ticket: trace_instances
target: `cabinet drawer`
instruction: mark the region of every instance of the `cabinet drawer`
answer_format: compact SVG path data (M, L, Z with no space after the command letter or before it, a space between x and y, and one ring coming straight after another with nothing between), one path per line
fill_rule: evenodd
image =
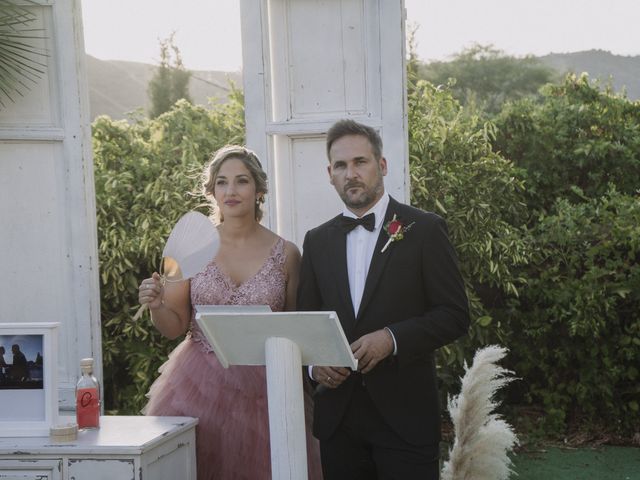
M62 480L61 469L62 471L62 459L18 459L16 460L0 460L0 480Z
M68 480L84 480L88 479L95 480L136 480L135 469L135 464L133 459L115 459L79 458L68 459Z

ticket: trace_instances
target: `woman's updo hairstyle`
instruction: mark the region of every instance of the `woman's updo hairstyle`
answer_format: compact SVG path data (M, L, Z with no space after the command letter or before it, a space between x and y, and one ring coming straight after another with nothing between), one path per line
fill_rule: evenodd
M257 200L255 206L255 219L259 222L263 216L261 205L264 201L264 196L268 193L267 182L267 176L255 152L242 146L236 145L226 145L213 153L203 173L202 186L202 194L212 203L214 217L220 222L225 221L214 198L215 182L222 164L227 160L233 158L241 160L253 177L256 187Z

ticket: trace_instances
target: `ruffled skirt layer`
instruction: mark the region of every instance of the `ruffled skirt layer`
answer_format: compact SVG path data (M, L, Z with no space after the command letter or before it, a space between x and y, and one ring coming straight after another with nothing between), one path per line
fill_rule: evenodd
M197 417L199 421L196 432L198 480L266 480L271 478L268 416L265 367L247 366L230 366L227 370L222 367L214 354L205 352L202 346L188 337L169 355L169 359L159 370L161 374L148 393L149 401L143 412L148 415ZM307 447L309 479L322 479L317 441L310 435L311 407L310 397L305 393L305 413L307 420Z

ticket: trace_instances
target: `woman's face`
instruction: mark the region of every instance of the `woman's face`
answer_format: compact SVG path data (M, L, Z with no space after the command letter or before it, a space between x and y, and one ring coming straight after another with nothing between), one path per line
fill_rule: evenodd
M240 217L249 216L255 219L255 206L257 198L255 181L251 173L241 159L231 157L223 162L215 179L214 188L214 196L224 220L233 217Z

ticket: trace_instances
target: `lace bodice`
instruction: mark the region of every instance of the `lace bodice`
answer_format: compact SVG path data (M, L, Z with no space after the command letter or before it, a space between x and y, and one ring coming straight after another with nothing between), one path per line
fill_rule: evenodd
M207 265L204 270L193 277L190 285L192 305L269 305L272 311L282 311L285 305L286 291L286 273L284 267L286 257L284 251L285 242L284 238L279 238L271 250L270 254L258 271L244 282L238 285L234 284L230 277L213 261ZM192 314L190 333L192 340L200 343L206 351L212 351L211 347L195 322L195 309Z

